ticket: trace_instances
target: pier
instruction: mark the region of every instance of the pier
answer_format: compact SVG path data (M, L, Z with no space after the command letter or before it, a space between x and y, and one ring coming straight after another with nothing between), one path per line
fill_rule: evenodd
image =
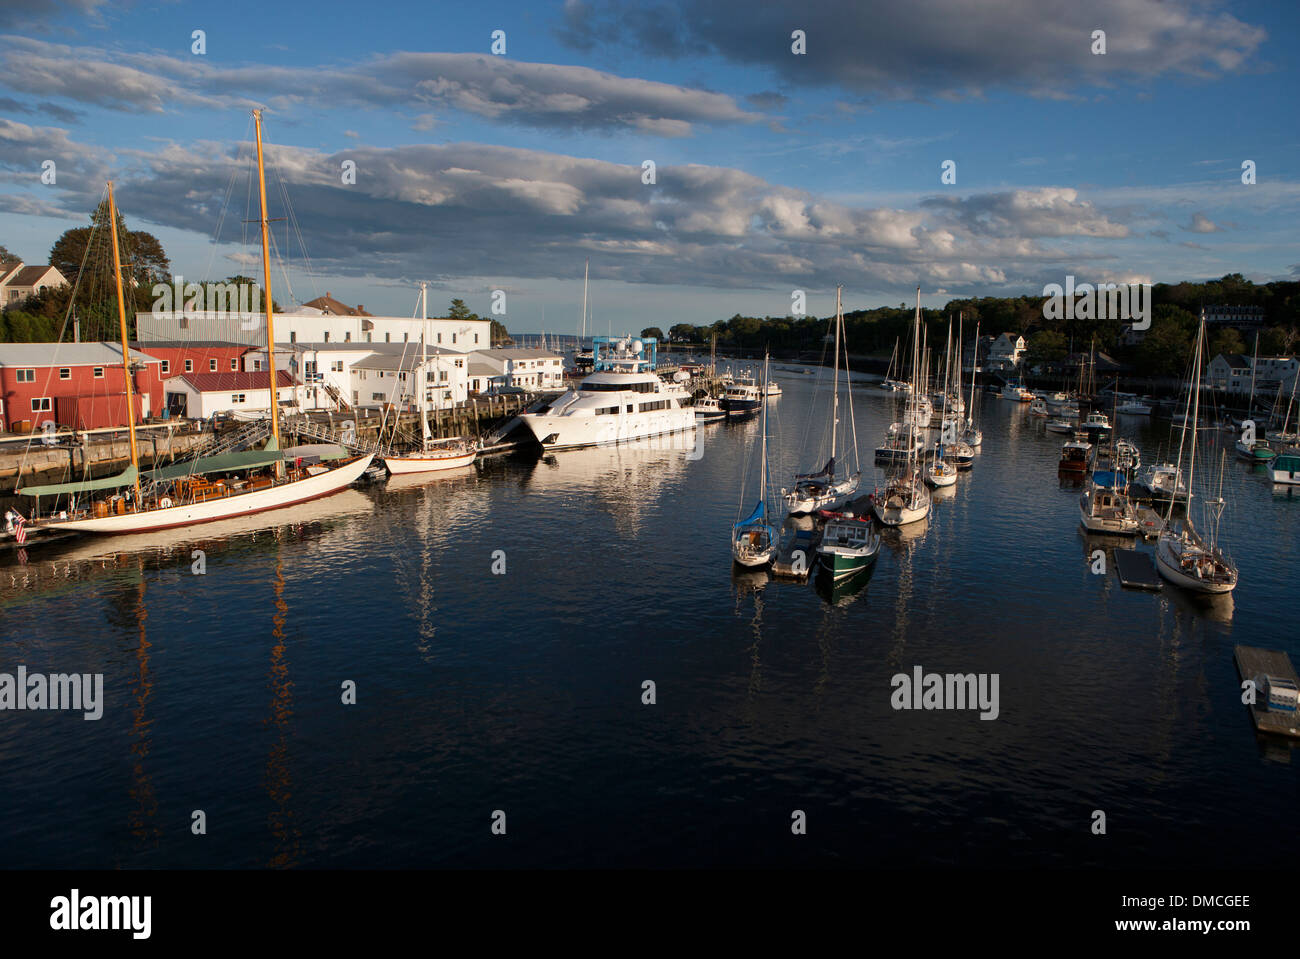
M1254 680L1262 675L1292 683L1293 691L1300 681L1287 653L1280 651L1239 645L1234 647L1234 659L1241 680ZM1300 715L1293 709L1269 708L1266 694L1262 689L1256 688L1256 703L1247 705L1256 730L1260 732L1300 738Z

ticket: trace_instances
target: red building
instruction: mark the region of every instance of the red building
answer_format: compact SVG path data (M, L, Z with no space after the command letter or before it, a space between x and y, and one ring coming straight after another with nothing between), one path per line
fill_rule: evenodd
M13 432L39 430L47 420L61 426L80 430L127 426L126 389L120 345L112 343L1 343L0 348L0 431ZM161 361L132 349L131 357L136 422L163 412Z
M164 380L189 373L196 374L225 373L243 370L242 357L250 348L246 345L222 341L184 341L137 342L130 344L132 348L162 361L161 374Z

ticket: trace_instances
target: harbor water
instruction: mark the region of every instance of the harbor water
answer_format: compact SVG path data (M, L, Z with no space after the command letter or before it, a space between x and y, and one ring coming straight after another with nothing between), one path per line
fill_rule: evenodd
M1 672L103 674L102 718L49 709L0 712L0 865L6 868L929 866L1290 867L1300 853L1297 830L1271 829L1278 842L1257 842L1259 824L1290 822L1300 791L1294 750L1255 738L1231 654L1237 642L1300 653L1296 619L1300 495L1277 494L1262 468L1227 460L1222 539L1241 569L1233 596L1207 603L1167 586L1157 593L1124 590L1079 529L1078 488L1062 487L1055 471L1062 443L1021 405L988 394L976 398L984 441L973 470L937 496L929 522L887 533L871 575L834 591L732 569L729 526L752 508L759 420L699 427L696 439L493 458L451 476L396 480L260 517L147 536L69 541L0 556ZM824 465L825 377L777 372L784 394L771 402L772 464L777 485ZM914 671L997 675L997 718L969 709L894 709L892 677ZM866 491L879 481L870 456L896 413L898 397L859 383L840 428L856 430ZM1135 440L1148 463L1178 455L1169 421L1120 418L1119 434Z

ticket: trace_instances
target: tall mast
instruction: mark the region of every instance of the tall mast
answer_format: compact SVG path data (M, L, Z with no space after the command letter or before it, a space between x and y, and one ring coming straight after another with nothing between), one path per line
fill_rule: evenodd
M916 420L919 414L923 389L919 379L919 371L921 343L921 326L920 287L918 283L916 298L916 306L914 318L913 355L911 374L912 387L910 401L905 403L905 410L909 404L912 408L912 414L908 419L908 442L909 446L908 457L908 467L911 468L915 457L915 432L917 428Z
M587 337L587 313L588 291L589 257L584 268L584 288L583 307L582 330L582 337L579 343L579 349L582 349L582 341Z
M840 326L842 322L841 305L841 294L842 286L837 286L837 310L835 332L835 354L833 366L833 406L831 456L833 461L836 455L837 449L838 401L838 382L840 339ZM829 479L834 480L834 471Z
M254 110L253 115L255 122L262 237L265 308L267 339L272 436L276 449L280 449L280 439L278 413L278 384L275 363L275 343L273 331L271 276L269 245L269 225L264 168L262 134L262 110ZM283 465L282 459L277 459L274 466L275 476L281 476Z
M419 412L422 431L423 449L427 453L431 436L427 416L427 401L426 397L427 387L427 283L420 282L421 294L422 326L421 331L421 366L418 378Z
M142 507L135 419L134 414L134 398L127 325L124 301L118 234L116 224L116 211L112 181L107 181L109 216L115 281L121 340L124 376L126 395L131 463L135 473L135 506L138 511Z
M973 417L975 401L976 371L978 364L979 331L980 325L977 320L976 334L974 344L971 383L971 396L969 409L967 411L967 418L968 424L973 426Z
M1191 429L1191 444L1189 458L1189 467L1187 487L1189 495L1193 489L1194 468L1197 439L1197 428L1199 413L1199 404L1201 385L1201 354L1204 331L1204 317L1202 312L1201 323L1198 328L1194 365L1194 384L1192 420ZM1175 493L1177 480L1175 476Z
M1259 333L1257 332L1255 337L1254 352L1252 362L1252 371L1250 399L1246 413L1248 418L1253 418L1253 399L1255 391L1258 360Z
M765 360L763 382L763 399L761 447L760 502L766 506L768 472L767 451L767 429L768 403L766 395L768 380L768 370L770 354L765 354Z

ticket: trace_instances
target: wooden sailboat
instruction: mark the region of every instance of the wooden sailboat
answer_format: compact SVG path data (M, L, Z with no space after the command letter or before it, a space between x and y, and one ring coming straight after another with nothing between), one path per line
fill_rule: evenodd
M1238 583L1238 569L1218 544L1218 528L1224 506L1222 495L1222 467L1221 463L1219 494L1216 498L1206 497L1203 501L1208 522L1208 540L1195 529L1189 512L1177 529L1172 526L1173 499L1169 504L1166 516L1166 527L1160 534L1156 549L1156 561L1159 574L1173 584L1198 593L1219 594L1231 592ZM1182 432L1177 468L1181 470L1184 443L1190 435L1188 490L1193 485L1201 386L1201 365L1205 334L1205 321L1203 311L1196 342L1189 401L1189 429Z
M830 458L819 472L796 475L793 489L782 491L787 510L795 516L821 510L834 510L852 497L858 489L860 478L857 459L857 444L851 390L847 391L855 471L841 479L836 479L838 456L839 391L840 353L844 351L844 370L847 384L847 346L843 336L842 287L837 287L837 312L835 330L835 355L833 367L833 393L831 417Z
M764 402L761 417L761 433L759 475L759 497L756 505L748 517L735 523L731 535L731 545L734 562L744 567L755 568L765 566L774 560L777 551L779 533L769 517L768 491L767 422L768 417L767 404ZM765 389L768 379L769 361L765 358L763 382Z
M427 320L427 284L423 282L419 285L422 315L421 346L421 366L415 384L418 397L418 408L422 434L422 444L419 450L409 453L383 455L383 462L390 475L434 472L460 468L472 464L478 451L461 437L434 441L429 427L427 403L428 385L426 369L428 361L427 347L428 333Z
M977 428L975 422L975 407L976 369L978 365L979 341L979 333L980 325L977 321L972 367L970 400L967 407L965 428L960 439L973 448L982 446L982 431Z
M317 446L304 456L293 456L294 450L281 450L269 251L269 236L260 111L254 111L260 199L270 397L270 437L264 449L209 456L142 473L139 468L132 377L115 206L111 181L107 189L117 303L125 376L131 466L119 475L96 480L20 488L18 494L35 497L34 525L98 534L137 533L186 526L263 512L326 496L349 487L370 465L374 455L342 456L325 463ZM69 506L51 518L38 519L42 497L69 497Z
M872 510L883 525L898 527L921 521L929 516L932 502L930 492L921 478L914 444L909 444L910 449L904 470L889 480L884 490L877 490L872 496ZM918 285L914 324L912 376L913 396L921 394L921 329L920 290ZM906 427L910 432L920 429L914 417L905 417Z

